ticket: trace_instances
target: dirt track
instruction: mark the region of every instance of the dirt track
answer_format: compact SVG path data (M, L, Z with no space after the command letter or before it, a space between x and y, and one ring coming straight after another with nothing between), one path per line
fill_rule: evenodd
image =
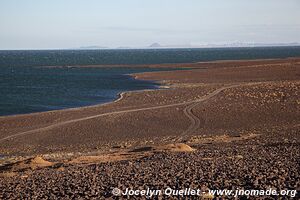
M271 188L279 190L287 188L298 192L294 199L300 198L300 150L300 128L299 124L300 114L300 59L278 59L280 60L234 61L211 63L189 64L197 69L167 72L137 74L137 78L160 81L171 89L137 92L130 92L123 94L122 99L111 104L59 111L0 118L0 152L10 159L0 162L12 162L1 167L0 180L0 199L100 199L121 199L110 192L116 187L123 191L127 188L142 189L165 188L182 189L187 187L204 190L211 189L233 189L237 188L265 190ZM16 162L15 159L23 159L36 154L41 155L50 162L37 158ZM278 196L271 196L267 199L278 199ZM281 199L291 199L289 195Z
M200 120L192 111L192 109L196 107L199 103L207 100L213 97L223 91L227 89L237 87L242 85L240 84L238 85L233 85L220 88L209 94L197 100L190 105L184 108L184 114L190 119L191 123L187 130L186 130L180 135L184 137L191 134L200 127Z
M104 148L108 149L112 146L141 145L153 142L166 142L171 138L179 138L184 135L219 134L239 132L244 129L261 129L257 126L266 126L270 123L280 124L282 120L287 122L297 118L297 112L291 113L291 110L295 110L295 105L285 104L268 107L257 105L259 110L253 111L254 107L243 107L244 103L255 100L253 105L257 104L261 97L256 95L263 95L267 92L271 97L275 92L279 101L283 103L284 98L288 100L297 94L291 94L287 87L293 86L297 87L300 72L299 71L300 59L278 59L280 60L252 61L233 61L210 63L190 64L196 69L165 72L134 74L138 79L157 80L171 89L124 93L119 101L108 104L74 109L5 117L0 117L0 149L3 154L25 154L70 151L89 151L93 149ZM242 96L238 102L233 101L226 97L234 95ZM244 92L253 93L259 99L252 99L248 96L243 96ZM265 91L266 86L272 86L269 91ZM235 87L222 90L231 85ZM212 114L218 112L219 116ZM280 89L281 93L276 92ZM223 115L227 117L220 118Z
M192 101L188 102L184 102L158 106L141 108L126 110L110 112L97 115L94 115L82 118L75 119L62 122L51 125L45 127L39 128L32 130L14 134L0 139L0 142L18 137L19 136L23 136L31 134L37 133L59 127L65 125L69 124L83 121L100 117L108 116L109 115L127 113L143 111L150 110L165 108L166 108L183 105L187 104L191 104L184 109L184 114L191 120L191 124L189 127L182 135L183 136L191 132L199 127L200 123L199 119L192 113L192 109L198 104L211 98L218 94L224 90L235 87L240 86L238 85L232 85L230 86L222 87L207 95L199 99Z

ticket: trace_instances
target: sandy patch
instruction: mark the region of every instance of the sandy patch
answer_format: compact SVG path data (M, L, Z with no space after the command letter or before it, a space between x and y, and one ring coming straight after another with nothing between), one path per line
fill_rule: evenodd
M183 143L178 143L174 144L170 144L157 148L165 151L178 152L192 152L196 150L192 148L188 145Z
M30 169L34 170L35 169L43 168L53 166L55 163L50 162L45 160L41 157L37 156L37 157L25 159L26 160L19 161L12 163L7 164L0 167L0 171L8 171L12 172L25 171Z

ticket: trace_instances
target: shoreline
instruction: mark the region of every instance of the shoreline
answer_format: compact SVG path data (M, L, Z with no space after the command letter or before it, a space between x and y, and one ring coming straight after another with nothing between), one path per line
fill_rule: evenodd
M122 100L124 95L128 93L140 91L148 91L162 89L166 89L162 84L162 83L155 81L148 81L146 82L151 82L155 88L151 89L132 90L120 92L116 94L115 98L110 101L102 103L98 103L90 105L76 107L59 109L44 111L28 113L22 113L18 114L6 115L0 116L0 119L12 117L24 117L38 114L49 113L57 112L62 111L75 111L86 108L91 108L95 107L108 105ZM133 74L123 74L121 75L128 76L129 76L134 79L138 80L138 77ZM154 83L157 84L157 88L154 84ZM144 81L146 80L142 80L140 81Z
M256 63L221 63L212 68L132 74L131 77L143 80L155 80L165 86L172 86L169 90L161 89L125 92L119 94L119 98L107 104L19 116L0 118L0 182L4 189L4 193L12 191L10 187L19 188L19 193L27 193L28 189L27 179L42 183L51 189L54 185L61 184L60 188L69 188L68 183L86 186L86 181L97 185L98 192L103 195L120 182L124 184L129 183L117 177L127 177L138 187L141 179L158 186L161 180L167 183L170 179L170 173L181 171L182 180L197 181L197 177L203 175L203 182L210 187L220 184L225 180L237 187L243 187L247 180L250 186L257 182L257 174L265 174L267 180L274 180L274 175L282 178L281 169L286 172L283 178L289 182L272 182L282 188L299 183L298 161L300 157L299 145L300 87L300 58L297 60L283 61L271 64L267 60ZM161 175L153 180L152 175L161 170ZM269 182L260 182L261 185L269 187ZM215 177L221 172L223 181ZM131 179L133 170L138 178ZM197 176L191 176L191 171L195 171ZM174 177L174 184L179 178ZM113 184L110 180L117 180ZM22 183L23 187L17 187Z
M189 70L202 69L202 64L208 65L216 64L239 63L248 62L252 63L257 62L264 62L275 61L275 62L295 60L300 60L300 57L289 57L285 58L281 58L261 59L256 59L234 60L226 60L206 61L202 62L182 63L170 63L158 64L140 65L136 64L128 65L93 65L71 66L73 67L80 68L109 67L107 68L114 67L128 67L137 68L141 67L152 68L169 68L173 70L169 70L171 71L166 70L167 72L176 71L185 71ZM24 116L28 116L45 113L50 113L62 111L75 111L86 108L91 108L114 103L119 101L122 99L122 95L133 92L138 91L146 91L154 89L144 89L142 90L134 90L126 91L118 93L114 99L110 101L103 103L98 103L90 105L69 108L65 108L56 110L43 111L30 113L16 114L0 116L0 119L12 117ZM169 89L170 87L164 83L164 80L152 80L140 78L140 76L150 73L156 73L155 71L153 72L146 72L127 74L122 75L127 75L133 78L133 79L147 81L158 84L159 86L153 90L159 89ZM48 67L52 68L69 67L67 66L41 66L41 68ZM174 68L181 68L177 70L174 70ZM185 64L187 66L181 66ZM213 68L215 66L209 66Z
M245 85L234 89L225 90L218 95L226 99L230 92L247 88L255 88L275 86L279 84L285 84L297 85L299 81L299 72L300 58L288 60L277 60L271 64L267 61L234 63L235 64L219 63L206 69L198 68L186 70L178 70L137 73L129 74L133 79L150 80L160 84L160 88L156 89L120 92L114 101L88 106L34 113L5 116L0 116L0 129L1 139L15 137L18 139L11 139L0 142L0 150L2 154L9 155L17 154L21 152L25 154L34 154L52 152L69 152L76 151L81 152L95 149L110 148L117 145L142 145L149 142L162 142L161 137L168 141L168 137L177 137L185 131L191 120L201 128L201 119L196 118L190 108L185 108L185 103L194 101L201 98L226 85ZM175 105L176 109L165 105ZM31 133L24 138L23 133ZM210 120L218 119L218 115ZM152 110L155 106L160 109ZM252 83L247 86L243 83ZM250 126L249 121L244 123ZM139 112L126 112L135 110ZM196 115L202 116L201 112ZM256 87L254 83L259 83Z

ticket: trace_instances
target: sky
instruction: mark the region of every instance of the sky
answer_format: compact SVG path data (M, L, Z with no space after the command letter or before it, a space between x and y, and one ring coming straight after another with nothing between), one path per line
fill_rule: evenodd
M100 46L113 48L120 47L144 47L156 42L162 45L189 45L218 44L239 42L248 43L283 43L300 42L300 0L294 0L166 0L0 0L0 49L54 49L77 48L84 46Z

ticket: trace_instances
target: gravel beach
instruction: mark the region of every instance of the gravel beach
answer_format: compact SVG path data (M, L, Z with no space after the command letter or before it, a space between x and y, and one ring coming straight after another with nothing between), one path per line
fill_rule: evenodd
M246 61L232 61L180 64L190 69L177 71L153 72L131 75L142 80L155 80L170 89L165 89L123 93L120 100L107 104L73 109L4 117L0 117L0 156L0 199L147 199L147 195L129 195L115 194L130 189L139 191L148 189L165 191L169 188L176 190L188 188L201 190L201 195L188 196L159 194L151 196L151 199L294 199L300 199L300 59L296 58L285 59ZM209 190L264 190L289 191L289 194L261 196L208 195ZM151 67L166 67L167 65L152 65Z

